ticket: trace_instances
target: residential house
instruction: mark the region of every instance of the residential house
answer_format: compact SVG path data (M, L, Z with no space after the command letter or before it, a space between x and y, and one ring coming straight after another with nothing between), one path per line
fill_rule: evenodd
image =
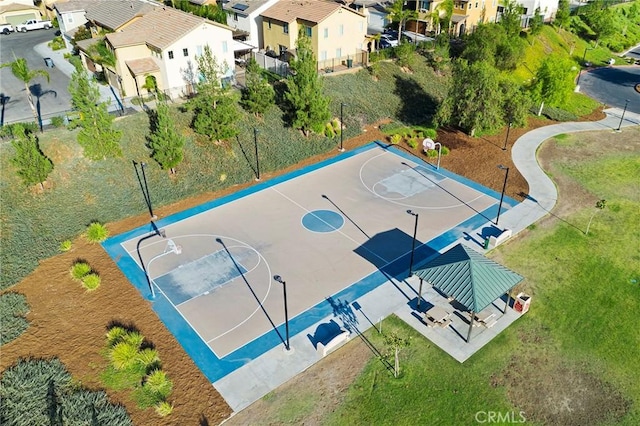
M349 7L363 14L367 17L367 34L378 34L383 32L390 23L388 16L387 8L393 3L389 0L355 0L349 4Z
M451 22L450 31L452 35L459 36L473 31L480 23L495 22L499 0L453 0L453 13L451 17ZM405 24L405 29L420 34L428 35L439 34L442 29L435 16L443 17L445 12L442 6L444 0L410 0L405 2L405 9L417 11L418 19L409 21Z
M53 5L58 22L60 31L67 48L72 48L72 40L75 34L75 32L79 27L84 26L88 22L85 16L86 10L96 3L95 0L71 0L64 2L58 2Z
M549 22L553 20L558 9L559 0L517 0L517 3L523 8L522 15L523 27L529 27L529 21L535 16L536 10L539 8L545 22Z
M231 0L223 3L223 9L227 14L227 25L235 29L234 37L243 39L245 43L263 49L263 30L261 13L279 1L277 0Z
M128 25L140 18L146 13L159 6L159 4L140 0L110 0L106 1L94 1L92 6L86 12L85 16L90 25L91 32L93 37L100 37L106 33L119 31L123 29Z
M105 34L105 43L115 56L115 66L105 66L105 76L111 85L119 89L123 96L140 95L146 93L145 83L148 75L154 77L159 90L173 97L191 94L198 79L196 56L201 55L205 45L208 45L217 61L224 69L222 78L229 81L233 79L234 73L233 65L234 59L232 44L232 29L228 26L168 7L156 7L131 22L118 32Z
M35 7L32 0L0 0L0 23L6 23L14 25L20 24L31 19L41 19L41 15L39 9Z
M311 40L311 45L318 62L318 69L327 68L333 69L335 65L343 64L350 66L354 63L366 63L366 39L367 23L365 15L337 2L320 0L281 0L262 13L263 23L263 44L265 49L275 51L281 58L285 58L289 55L295 55L295 48L300 28Z

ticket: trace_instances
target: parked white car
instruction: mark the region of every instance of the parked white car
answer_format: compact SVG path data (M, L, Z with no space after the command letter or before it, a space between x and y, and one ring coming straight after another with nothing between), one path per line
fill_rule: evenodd
M0 24L0 33L6 35L14 31L14 29L12 25L10 24Z
M52 21L44 20L37 20L33 19L24 22L16 26L16 31L25 32L33 30L44 29L49 29L53 27Z

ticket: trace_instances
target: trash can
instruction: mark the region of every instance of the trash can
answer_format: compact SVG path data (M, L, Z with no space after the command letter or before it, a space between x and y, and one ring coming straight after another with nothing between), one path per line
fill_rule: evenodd
M486 238L484 242L484 248L485 250L489 249L490 239L488 238Z
M53 60L51 58L47 57L48 58L44 58L45 63L47 67L51 68L55 67Z
M347 59L346 62L347 68L352 68L353 64L353 59Z
M528 295L524 293L519 293L516 297L514 303L514 310L518 312L523 314L526 313L529 309L531 300L531 296Z

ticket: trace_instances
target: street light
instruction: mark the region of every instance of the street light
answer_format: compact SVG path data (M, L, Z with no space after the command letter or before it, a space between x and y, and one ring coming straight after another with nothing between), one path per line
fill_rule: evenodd
M409 275L410 277L413 273L413 268L414 256L416 241L417 230L418 224L419 214L415 213L411 210L407 210L407 213L415 217L414 228L412 247L412 249L410 259Z
M346 105L345 103L341 103L340 106L340 147L339 151L344 152L343 141L343 133L344 127L343 114L343 110Z
M509 171L509 167L506 167L502 165L498 165L498 168L506 171L502 190L499 206L496 220L495 224L498 225L499 218L503 201L504 196L506 188Z
M628 99L625 100L625 105L623 111L619 124L618 129L617 127L616 132L620 132L621 130L621 126L624 119L624 115L625 115L628 104L631 101Z
M509 137L510 130L512 125L512 124L511 120L508 124L508 127L506 137L504 142L504 146L502 148L503 151L507 149L507 145Z
M579 83L581 75L581 68L585 63L586 54L588 50L592 50L592 48L585 47L584 54L583 55L582 62L583 63L579 64L579 72L578 77L576 83L576 91L580 90L579 89Z
M260 181L260 177L259 158L258 147L257 138L258 130L259 129L255 128L253 129L254 135L254 144L255 148L256 164L256 181Z
M151 291L152 298L155 298L155 292L149 276L147 271L153 261L157 259L170 253L174 253L174 254L178 255L182 253L182 246L178 245L171 239L169 239L165 248L163 252L157 255L150 259L148 263L146 268L143 267L148 282L150 287Z
M283 286L284 301L285 323L285 327L286 339L285 348L288 352L290 350L289 329L288 316L287 299L286 286L286 282L282 278L282 277L278 275L274 275L274 280L282 284Z

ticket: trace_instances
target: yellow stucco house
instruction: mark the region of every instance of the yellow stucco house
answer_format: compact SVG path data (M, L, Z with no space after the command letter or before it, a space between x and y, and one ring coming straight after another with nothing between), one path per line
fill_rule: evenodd
M457 36L472 32L481 23L495 22L499 0L453 0L453 11L450 30L452 35ZM416 32L419 34L428 35L438 34L441 29L433 18L436 16L444 17L445 12L443 6L443 0L410 0L405 2L404 9L413 10L417 13L418 19L407 22L405 26L405 30Z
M273 51L282 59L286 59L290 55L295 55L295 48L299 30L302 29L311 39L312 47L318 63L318 69L333 69L334 66L345 65L349 67L355 64L366 63L367 29L367 20L365 15L334 1L314 0L282 0L261 13L263 29L263 45L267 51Z

